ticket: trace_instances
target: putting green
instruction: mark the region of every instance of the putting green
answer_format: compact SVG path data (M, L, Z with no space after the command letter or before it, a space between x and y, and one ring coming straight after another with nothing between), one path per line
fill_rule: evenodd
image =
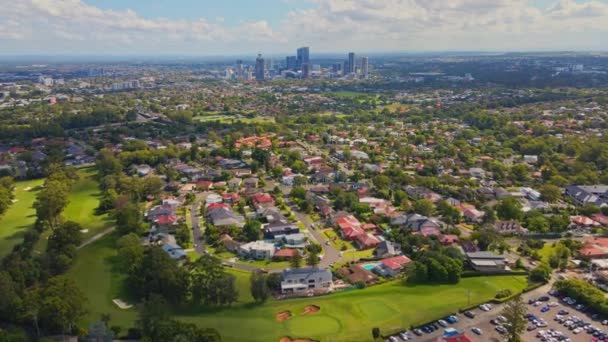
M393 308L389 303L376 300L366 300L355 303L356 305L365 318L369 319L382 320L387 320L392 318L399 314L399 312Z
M310 315L293 317L285 322L288 330L292 336L304 337L305 336L333 335L339 333L343 327L337 319L326 315L312 314Z

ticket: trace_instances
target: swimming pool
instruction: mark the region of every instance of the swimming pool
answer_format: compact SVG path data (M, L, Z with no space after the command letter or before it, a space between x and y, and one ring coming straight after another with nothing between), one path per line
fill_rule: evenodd
M374 264L365 264L362 266L365 270L370 271L371 271L378 265Z

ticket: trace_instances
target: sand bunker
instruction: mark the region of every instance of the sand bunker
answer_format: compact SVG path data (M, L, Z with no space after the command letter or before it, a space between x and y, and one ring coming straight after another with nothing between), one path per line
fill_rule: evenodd
M290 318L292 315L290 311L284 311L282 312L281 312L276 315L276 319L278 322L282 322Z
M281 342L317 342L314 340L305 338L301 338L291 339L292 338L285 336L287 337L283 337L278 341Z
M313 314L319 311L320 309L320 307L315 305L309 305L307 306L306 306L302 314L303 315Z
M120 309L124 310L132 308L133 306L119 299L113 299L113 303L119 307Z

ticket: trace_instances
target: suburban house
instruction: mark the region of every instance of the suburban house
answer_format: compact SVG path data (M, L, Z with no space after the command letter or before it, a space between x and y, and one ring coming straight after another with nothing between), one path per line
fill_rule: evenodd
M579 205L583 205L588 203L597 205L598 206L604 206L608 204L608 185L570 185L565 188L565 194L575 201Z
M357 235L355 239L355 242L359 249L363 250L368 249L374 248L379 245L380 241L378 238L373 235L369 233L364 233Z
M287 269L283 270L281 278L281 292L284 294L291 294L304 293L310 291L316 292L319 291L331 291L333 283L332 273L327 269L323 269L312 267L305 267L307 268Z
M441 229L441 224L437 220L429 218L425 216L417 214L408 214L406 215L402 215L395 217L391 218L391 225L407 228L415 232L423 230L423 228L432 227L432 228Z
M494 230L500 234L508 235L509 234L523 234L527 233L527 230L522 227L519 221L515 220L511 220L509 221L496 221L494 224Z
M219 239L219 244L220 244L227 250L234 253L237 253L241 244L233 239L230 235L226 234L222 234Z
M162 248L171 258L175 260L185 259L188 257L187 256L184 250L179 245L171 243L166 243L168 244L163 244Z
M434 192L429 189L422 187L412 186L408 185L404 187L404 189L407 194L413 198L418 199L426 199L435 202L441 199L441 195L438 194Z
M410 263L412 261L408 257L401 255L400 256L396 256L384 259L374 269L375 272L382 276L387 277L394 277L402 271L404 266Z
M274 244L263 241L255 241L243 244L239 247L238 252L239 256L246 258L249 258L257 260L270 260L274 256L275 252L275 248Z
M380 243L374 251L374 256L379 257L386 257L400 255L401 253L401 246L398 244L388 240L385 240L380 242Z
M207 210L207 215L214 226L218 227L222 227L234 225L234 226L243 227L245 224L245 219L243 216L235 214L229 206L227 207L221 206L223 207L219 207Z
M338 270L337 273L343 278L347 279L349 283L354 284L362 282L369 285L375 283L378 279L377 275L363 268L363 266L359 264L349 264L351 265L346 265Z
M467 259L471 267L475 270L479 272L486 273L501 273L509 270L507 264L506 258L504 256L495 254L495 253L484 251L476 252L466 253Z
M585 240L582 247L578 250L579 257L585 259L604 259L608 258L608 238L598 237L592 237Z
M253 205L256 209L257 210L264 209L262 208L274 207L275 203L275 202L271 195L264 193L258 193L253 196L251 200Z
M279 261L286 260L291 260L295 255L299 253L300 252L296 249L284 248L276 251L273 257L273 260Z

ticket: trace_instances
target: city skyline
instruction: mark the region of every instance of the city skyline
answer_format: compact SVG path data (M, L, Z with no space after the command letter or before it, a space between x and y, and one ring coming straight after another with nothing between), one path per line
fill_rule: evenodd
M299 2L284 0L263 0L254 4L240 0L232 0L227 4L202 1L180 0L169 5L160 1L117 0L30 0L18 1L0 0L0 43L3 47L1 54L128 55L143 54L206 55L279 54L304 46L313 46L316 53L334 53L343 51L378 52L497 51L606 50L605 37L608 33L608 0L509 0L408 1L386 0L312 0Z

